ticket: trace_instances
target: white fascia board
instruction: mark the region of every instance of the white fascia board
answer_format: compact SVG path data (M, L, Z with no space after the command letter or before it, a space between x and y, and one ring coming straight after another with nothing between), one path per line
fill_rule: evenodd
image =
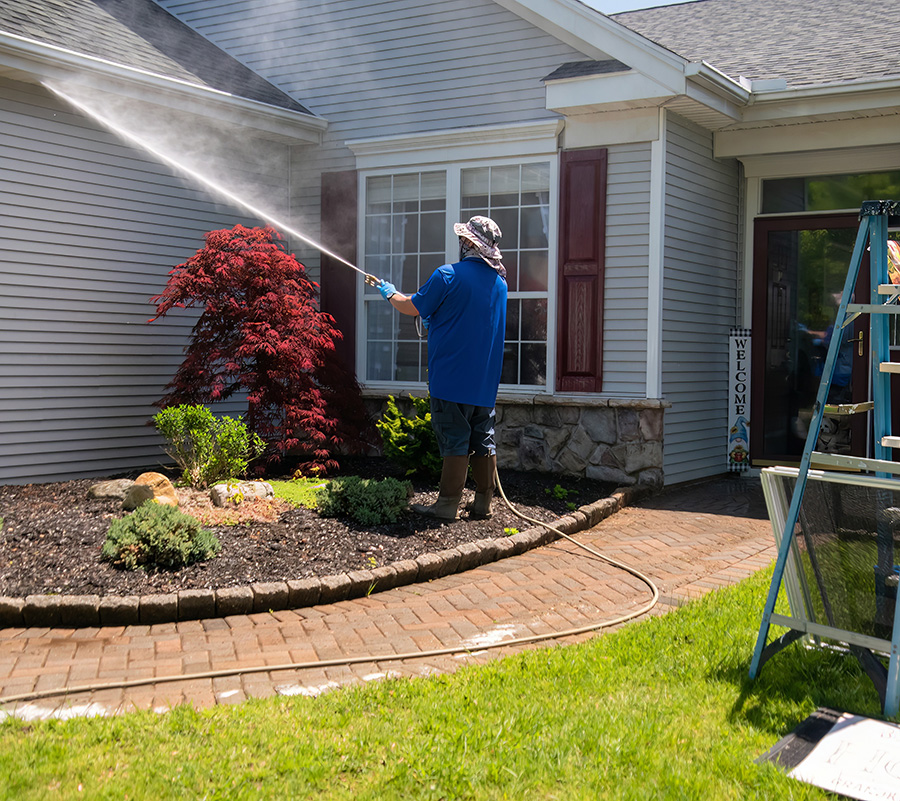
M608 146L656 141L660 136L660 115L658 107L654 106L649 108L574 115L567 118L563 136L565 149Z
M900 78L843 82L796 89L754 92L753 99L743 114L743 122L747 124L760 124L786 122L816 115L833 115L884 109L890 107L900 107Z
M619 108L643 106L657 106L675 96L667 87L639 72L632 71L623 73L603 74L546 82L546 105L548 109L568 115L583 114Z
M496 3L594 60L616 59L626 64L636 71L653 77L671 93L681 94L685 87L684 66L687 60L649 40L608 17L576 0L495 0Z
M344 144L355 154L358 169L365 170L472 160L474 154L481 158L523 157L556 153L558 138L563 126L562 119L554 119L498 126L466 127L406 135L350 140Z
M714 134L714 153L717 158L742 158L780 153L800 153L841 149L850 146L858 148L897 144L900 116L893 114L888 116L853 119L814 121L769 127L719 131Z
M157 105L172 110L199 116L216 123L250 127L269 137L293 143L319 144L328 123L324 119L237 96L215 89L163 76L7 33L0 33L0 74L32 83L87 87L114 95Z
M858 147L849 141L843 149L794 153L778 153L744 157L740 159L744 167L744 175L749 180L761 178L776 178L860 172L878 172L894 170L900 170L900 143L871 147ZM754 214L758 213L758 206L754 206Z

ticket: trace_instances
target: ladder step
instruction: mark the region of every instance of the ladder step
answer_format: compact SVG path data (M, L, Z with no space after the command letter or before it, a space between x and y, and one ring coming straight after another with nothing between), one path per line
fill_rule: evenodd
M825 405L824 410L825 414L831 416L844 416L867 412L874 410L874 401L867 401L854 404Z
M817 452L811 452L810 457L810 467L819 469L824 468L837 468L852 471L867 471L900 474L900 462L896 462L848 455Z
M879 365L880 372L887 373L900 373L900 363L890 362L881 362Z
M900 314L900 305L894 304L864 304L852 303L847 305L847 314L860 314L864 313L871 314Z
M878 294L895 296L900 294L900 284L879 284L878 289Z
M883 447L894 448L900 448L900 436L885 436L881 438L881 443Z

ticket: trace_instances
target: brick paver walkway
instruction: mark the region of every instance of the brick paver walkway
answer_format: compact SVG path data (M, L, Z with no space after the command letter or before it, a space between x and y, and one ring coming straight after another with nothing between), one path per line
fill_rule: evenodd
M589 555L566 540L460 574L338 603L288 611L154 625L82 629L0 629L0 712L28 717L107 714L138 708L163 710L183 702L202 707L279 694L314 694L331 687L393 675L418 675L455 670L458 666L501 656L532 644L478 652L479 647L514 638L558 632L617 618L646 605L651 593L640 579ZM658 614L710 590L741 580L775 560L775 547L758 480L720 479L670 491L623 510L575 537L610 557L630 565L649 576L659 587L661 601L650 614ZM72 692L71 687L183 676L172 681ZM393 654L413 654L461 646L469 653L397 659L384 658ZM4 698L67 687L69 694L10 703ZM360 658L354 664L271 670L280 666L348 658ZM202 677L197 675L240 668L260 669L241 675ZM583 634L545 643L573 642L597 634Z

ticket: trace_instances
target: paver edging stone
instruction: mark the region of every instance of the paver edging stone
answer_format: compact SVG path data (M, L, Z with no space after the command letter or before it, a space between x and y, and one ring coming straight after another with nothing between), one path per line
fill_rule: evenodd
M436 553L423 554L414 560L403 560L376 568L335 575L212 590L184 590L169 594L145 596L52 596L32 595L22 598L0 596L0 628L64 625L68 627L122 625L166 622L297 608L336 602L468 570L548 544L560 537L543 526L536 526L510 536L464 544ZM619 487L609 496L582 507L552 523L553 527L568 535L590 528L619 510L651 494L653 487Z

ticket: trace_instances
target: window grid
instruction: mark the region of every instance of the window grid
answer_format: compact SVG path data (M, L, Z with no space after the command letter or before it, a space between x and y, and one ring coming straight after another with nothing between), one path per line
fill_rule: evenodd
M503 233L501 242L509 289L504 361L501 385L508 388L543 387L547 385L549 286L550 162L462 168L453 172L437 171L368 176L365 180L364 248L364 271L394 283L399 291L410 294L423 284L439 264L457 260L457 252L444 252L456 246L456 238L448 235L447 207L459 206L461 222L481 213L495 220ZM414 318L396 313L372 287L366 286L363 294L365 345L365 375L368 382L423 382L427 380L427 340L417 337Z

